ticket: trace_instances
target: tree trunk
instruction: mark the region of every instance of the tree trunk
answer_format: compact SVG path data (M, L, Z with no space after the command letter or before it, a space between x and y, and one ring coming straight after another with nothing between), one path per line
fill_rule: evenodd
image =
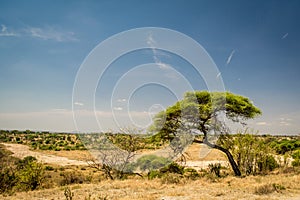
M222 147L215 144L212 144L205 138L203 142L205 144L212 148L214 148L219 150L223 152L227 155L228 159L235 174L235 176L241 176L241 173L232 155L229 150L226 149Z

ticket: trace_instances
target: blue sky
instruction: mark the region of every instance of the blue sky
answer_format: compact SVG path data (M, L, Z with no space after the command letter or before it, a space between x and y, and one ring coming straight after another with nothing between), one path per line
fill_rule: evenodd
M218 67L226 90L249 97L263 111L263 115L254 121L249 121L249 126L262 133L283 134L298 134L300 127L299 123L300 117L300 79L298 78L300 70L300 1L179 1L175 0L165 1L31 1L9 1L1 0L0 5L0 125L0 129L24 129L62 131L72 131L76 129L72 116L72 92L77 72L87 55L101 42L113 35L130 29L144 27L161 27L176 30L194 39L205 48ZM96 94L96 107L98 118L106 129L114 129L121 122L121 126L129 125L133 122L124 118L126 114L124 107L130 107L134 124L147 125L153 113L175 102L177 98L168 89L153 85L142 87L129 99L117 95L111 104L111 90L126 71L137 65L150 62L155 62L153 54L157 54L161 64L168 64L189 78L189 80L195 89L206 89L203 80L193 76L193 72L183 60L167 52L154 52L150 50L129 53L113 63L98 86ZM95 131L96 127L91 129L88 118L82 122L86 127L86 131ZM174 70L163 78L174 82ZM140 74L132 74L138 79L144 79L145 71ZM157 77L161 73L154 71L146 73ZM116 116L112 121L112 111ZM82 102L73 102L80 106Z

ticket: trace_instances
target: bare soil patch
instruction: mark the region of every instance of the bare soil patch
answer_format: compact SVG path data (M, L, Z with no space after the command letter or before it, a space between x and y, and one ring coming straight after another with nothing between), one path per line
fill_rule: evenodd
M27 156L32 156L38 159L40 162L49 164L53 164L62 166L73 165L86 165L88 164L84 161L80 160L70 159L66 157L55 155L47 154L44 152L39 152L30 150L28 146L19 144L13 144L3 143L1 144L5 145L8 150L12 152L14 157L21 158L21 159Z

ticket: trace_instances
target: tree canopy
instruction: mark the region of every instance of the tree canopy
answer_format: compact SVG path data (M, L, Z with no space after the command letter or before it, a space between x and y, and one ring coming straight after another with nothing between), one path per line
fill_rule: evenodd
M156 115L154 119L154 123L150 130L156 132L159 137L164 140L171 140L181 131L191 133L195 132L202 133L204 137L202 141L196 140L193 142L203 143L209 146L220 150L226 153L236 175L241 175L229 151L220 146L211 143L208 139L208 134L213 131L219 134L224 134L229 133L226 124L226 119L234 122L245 123L246 120L254 118L262 113L260 109L253 105L249 98L228 92L219 92L197 91L185 93L184 98Z

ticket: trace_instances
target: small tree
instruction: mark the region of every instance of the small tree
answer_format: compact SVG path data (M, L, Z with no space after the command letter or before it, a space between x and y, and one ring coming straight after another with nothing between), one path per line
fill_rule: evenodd
M240 176L241 173L230 151L222 146L215 144L209 140L209 133L226 134L229 132L225 122L220 117L226 117L226 119L235 122L244 123L245 120L253 118L262 113L257 107L256 108L248 98L228 92L217 92L197 91L195 92L187 92L185 95L183 100L177 102L173 105L169 107L164 111L158 113L154 119L154 123L150 130L157 132L157 136L163 140L167 140L171 141L183 132L192 134L193 133L199 133L203 134L202 139L197 138L193 139L193 142L198 143L203 143L212 148L218 149L226 154L236 176Z
M279 166L277 162L272 153L272 150L266 141L265 138L257 137L255 135L247 133L247 129L244 134L240 133L233 135L229 137L223 136L220 137L218 144L231 151L238 166L241 171L247 175L261 173L265 173L273 170Z
M137 130L131 129L122 129L122 134L103 134L85 135L81 136L86 142L89 137L89 141L85 143L87 148L92 152L93 158L87 161L89 166L98 170L102 171L108 178L113 180L117 178L122 179L124 175L129 173L139 175L138 173L133 173L132 171L134 166L131 164L138 150L143 148L143 144L141 144L140 139L137 135Z
M34 190L41 186L43 182L45 177L44 174L44 168L42 164L37 162L36 158L29 156L27 157L26 157L18 164L19 172L18 170L19 183L19 187L25 190Z

